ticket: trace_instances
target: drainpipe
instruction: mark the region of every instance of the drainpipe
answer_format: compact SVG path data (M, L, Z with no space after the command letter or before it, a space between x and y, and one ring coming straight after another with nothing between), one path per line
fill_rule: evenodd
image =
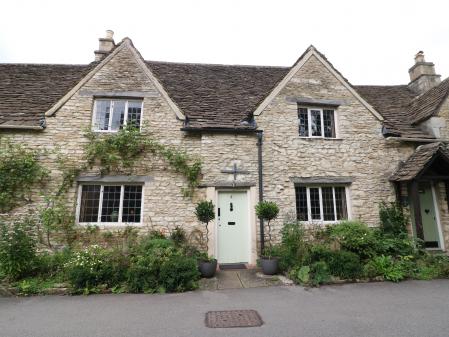
M263 202L263 166L262 155L263 135L263 131L258 129L257 134L258 142L257 140L258 154L258 175L259 195L259 202ZM261 251L261 255L263 255L265 247L264 238L264 222L262 218L259 218L260 224L260 237Z

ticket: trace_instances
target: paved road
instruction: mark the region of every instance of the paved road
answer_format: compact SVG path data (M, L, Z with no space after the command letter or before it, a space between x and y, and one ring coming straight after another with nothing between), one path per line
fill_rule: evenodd
M399 284L385 283L365 284L323 287L319 289L306 290L301 287L278 287L207 291L182 294L156 295L119 295L66 297L0 298L0 337L28 336L63 337L122 337L209 336L306 337L325 336L366 337L376 336L409 337L449 337L449 280L428 281L412 281ZM223 310L228 309L257 309L265 322L262 327L256 328L211 329L204 326L204 313L210 310Z

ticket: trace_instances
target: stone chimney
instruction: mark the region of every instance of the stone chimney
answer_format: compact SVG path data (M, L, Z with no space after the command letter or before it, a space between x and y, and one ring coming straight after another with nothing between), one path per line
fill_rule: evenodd
M440 83L440 75L435 74L435 68L433 62L426 62L424 56L424 51L419 51L415 57L415 63L409 70L410 82L408 86L414 91L419 94L423 93L433 87Z
M114 32L112 30L108 30L107 29L105 38L99 38L99 49L95 51L94 50L95 57L95 61L100 61L110 53L115 46L115 43L113 39Z

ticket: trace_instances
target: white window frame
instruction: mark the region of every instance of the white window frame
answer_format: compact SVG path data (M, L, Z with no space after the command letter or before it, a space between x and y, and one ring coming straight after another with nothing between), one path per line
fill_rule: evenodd
M297 187L302 187L306 188L307 208L307 220L301 221L308 224L314 224L318 223L323 224L335 224L351 219L351 207L349 201L349 187L346 185L333 185L308 185L294 186ZM332 189L333 198L334 220L324 220L324 214L322 192L322 187L331 187ZM337 220L337 210L335 194L335 188L344 186L345 190L345 195L346 207L347 219ZM320 213L320 219L312 219L311 206L310 192L310 188L319 188Z
M300 108L307 109L308 127L308 136L303 136L301 135L298 137L302 138L335 139L337 139L339 134L338 133L338 128L337 109L334 107L324 108L320 107L302 106L298 105L297 110L298 108L298 113ZM332 110L334 114L334 121L335 137L325 137L324 134L324 110ZM312 132L311 113L312 110L318 111L320 112L321 122L321 136L312 136ZM300 120L298 115L298 128L300 124Z
M83 183L78 186L77 204L76 211L76 224L83 226L93 225L102 226L142 226L143 222L144 198L144 190L145 184L115 183ZM82 191L82 187L87 185L100 185L100 193L97 222L79 222L80 216L81 205ZM141 205L140 222L122 222L124 191L125 186L142 186ZM104 186L121 186L118 222L101 222L101 218L103 203L103 196Z
M124 122L123 126L126 127L128 120L128 106L129 102L135 102L141 104L141 111L139 127L139 131L141 131L143 118L144 108L144 99L130 99L116 98L118 99L110 98L105 98L99 97L94 99L94 105L92 117L92 128L91 128L93 132L106 133L116 133L121 129L115 130L111 130L112 124L112 119L114 108L114 101L125 101L125 107ZM96 125L97 115L97 105L98 101L110 101L110 107L111 111L108 126L108 130L100 130L98 125Z

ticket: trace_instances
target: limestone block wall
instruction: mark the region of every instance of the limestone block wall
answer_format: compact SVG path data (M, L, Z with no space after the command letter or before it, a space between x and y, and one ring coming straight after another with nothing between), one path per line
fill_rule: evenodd
M382 201L395 201L394 187L387 179L397 167L400 160L405 160L413 151L414 146L388 141L381 135L381 122L364 106L356 98L339 80L328 71L316 57L312 56L293 77L256 120L260 129L264 129L264 181L265 199L275 201L280 205L282 216L273 224L276 231L281 228L281 224L288 215L295 212L295 190L291 177L336 176L351 176L354 182L349 186L350 218L363 221L373 226L378 225L378 203ZM296 97L318 99L337 100L344 103L336 109L337 139L314 139L300 138L298 132L297 103L291 99Z
M184 124L178 118L154 85L139 67L128 48L124 48L59 109L54 116L47 117L47 127L42 131L0 131L0 137L6 137L12 140L43 151L47 150L49 154L43 154L41 159L44 165L49 169L51 177L45 191L35 188L32 204L15 209L13 213L6 216L11 218L15 215L33 211L43 203L42 193L51 193L61 183L61 173L58 169L57 156L53 151L57 150L68 163L82 163L84 154L83 148L88 141L83 135L91 126L95 93L141 92L143 100L143 132L149 132L162 143L184 150L191 156L201 156L201 137L197 135L187 135L179 130ZM152 180L144 185L144 226L150 228L173 228L177 225L182 225L189 229L198 225L194 213L195 202L204 197L205 191L198 189L192 199L183 197L181 188L186 185L186 179L180 174L175 172L163 159L154 158L152 154L145 154L133 169L132 175L144 175L151 176ZM74 210L77 196L76 183L67 193L67 204ZM94 168L85 174L98 174L98 168Z

